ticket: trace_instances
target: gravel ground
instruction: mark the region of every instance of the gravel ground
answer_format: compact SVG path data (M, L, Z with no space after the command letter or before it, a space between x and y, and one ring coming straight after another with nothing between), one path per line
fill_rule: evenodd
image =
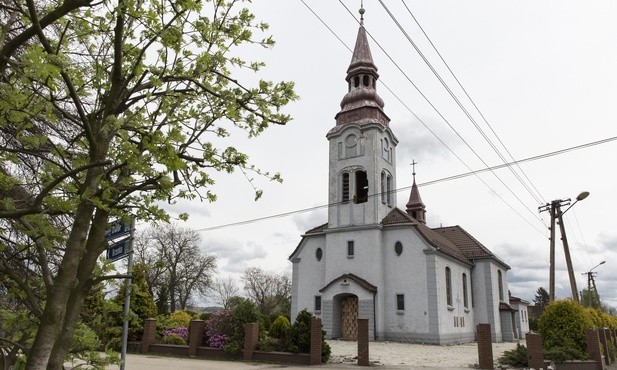
M391 342L369 342L369 356L370 362L376 365L393 366L433 367L446 368L463 368L474 367L478 362L477 343L446 346L427 345ZM333 352L329 364L349 364L356 363L357 349L357 341L348 341L333 340L328 341ZM516 347L516 343L493 343L493 357L495 361L506 351Z

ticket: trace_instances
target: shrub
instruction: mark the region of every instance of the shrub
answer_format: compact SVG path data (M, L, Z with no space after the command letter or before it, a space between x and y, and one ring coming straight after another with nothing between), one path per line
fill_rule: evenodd
M287 341L287 346L291 352L302 353L310 353L311 321L313 317L306 309L298 313L296 319L289 332L289 335ZM329 345L325 341L325 331L322 331L322 362L327 362L330 356L331 350Z
M219 348L223 348L226 343L232 334L233 316L233 312L229 310L222 310L212 314L206 322L205 329L205 334L207 338L207 342L210 347Z
M549 359L557 362L561 362L569 360L579 359L587 357L585 353L575 348L559 346L555 346L544 350L544 355L545 359Z
M187 343L185 339L178 335L174 334L168 334L170 335L166 335L162 340L163 345L164 344L179 345L186 345Z
M505 351L502 357L499 358L498 362L501 364L508 365L517 368L528 368L527 353L527 348L519 343L518 342L516 348L512 350Z
M188 327L190 322L193 318L193 317L189 312L185 311L177 311L171 314L170 314L168 318L168 322L170 323L170 327L179 327L181 326Z
M235 354L239 352L243 346L244 342L245 329L244 326L247 323L259 323L260 331L263 326L263 321L262 316L253 302L243 299L236 304L233 309L231 334L227 343L224 347L225 352Z
M169 329L165 329L163 333L164 338L163 338L165 341L165 338L171 335L174 335L179 337L183 339L185 342L188 341L188 335L189 337L188 328L185 326L180 326L180 327Z
M586 359L586 343L585 330L594 326L592 320L583 307L576 302L570 300L554 301L546 308L539 321L539 333L541 334L546 358L556 361L564 360L563 356L570 357L564 359L573 359L582 360Z
M291 329L291 325L287 317L283 316L278 316L272 323L268 332L268 336L279 339L284 339L287 335L290 329Z
M268 336L266 336L258 341L257 345L257 349L263 351L270 351L268 352L277 351L287 351L285 343L278 339Z

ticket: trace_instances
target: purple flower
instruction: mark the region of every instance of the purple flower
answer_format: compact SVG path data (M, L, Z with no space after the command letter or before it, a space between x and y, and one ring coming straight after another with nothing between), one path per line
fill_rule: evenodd
M186 341L188 341L188 328L184 326L179 326L181 327L173 328L174 329L168 328L164 329L163 334L164 337L169 336L167 335L173 334L178 336L182 338Z

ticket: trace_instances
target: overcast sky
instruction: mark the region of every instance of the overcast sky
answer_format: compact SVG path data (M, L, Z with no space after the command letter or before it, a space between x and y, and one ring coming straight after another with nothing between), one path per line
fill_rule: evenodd
M449 95L378 0L364 0L365 22L374 59L380 74L379 95L384 99L392 130L398 138L397 169L398 207L404 209L409 196L412 159L419 163L416 169L421 196L427 207L428 226L460 225L511 266L508 277L512 294L531 301L538 286L548 288L549 252L548 213L538 214L539 206L556 199L574 198L584 189L592 194L566 213L566 227L579 291L587 286L587 279L582 274L605 259L607 263L597 268L596 282L601 299L617 307L617 230L615 226L615 206L617 140L524 163L512 168L525 180L526 187L506 168L449 181L439 179L504 163ZM543 1L405 1L410 10L489 123L489 127L458 86L401 1L384 1L407 33L478 124L507 160L520 160L617 136L617 1ZM310 10L308 6L352 49L359 24L338 0L299 0L255 0L250 6L259 19L266 21L277 43L271 51L247 50L249 56L268 63L260 78L295 81L300 100L285 108L295 119L285 127L273 127L256 139L249 140L241 133L230 138L228 143L248 153L253 164L265 170L280 171L285 181L280 185L251 174L256 186L264 190L264 197L255 203L252 187L241 172L217 177L216 203L184 203L172 208L171 212L190 212L189 228L202 229L325 205L327 201L328 145L325 135L335 124L334 118L346 89L345 75L352 54ZM287 259L299 242L301 233L328 220L325 207L244 225L200 231L205 251L218 255L220 276L239 277L247 266L260 266L273 272L290 272L291 264ZM557 297L564 298L571 294L562 247L557 244ZM361 1L343 0L356 17ZM412 83L426 96L430 104L421 96Z

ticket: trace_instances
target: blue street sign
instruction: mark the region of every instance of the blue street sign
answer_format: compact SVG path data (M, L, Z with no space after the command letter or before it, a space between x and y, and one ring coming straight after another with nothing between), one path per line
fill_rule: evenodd
M109 223L109 225L105 232L105 239L107 240L114 239L125 234L129 233L131 228L131 224L122 222L122 220L116 220Z
M129 238L114 244L107 248L107 259L111 261L115 261L120 259L128 255L130 248L131 242Z

